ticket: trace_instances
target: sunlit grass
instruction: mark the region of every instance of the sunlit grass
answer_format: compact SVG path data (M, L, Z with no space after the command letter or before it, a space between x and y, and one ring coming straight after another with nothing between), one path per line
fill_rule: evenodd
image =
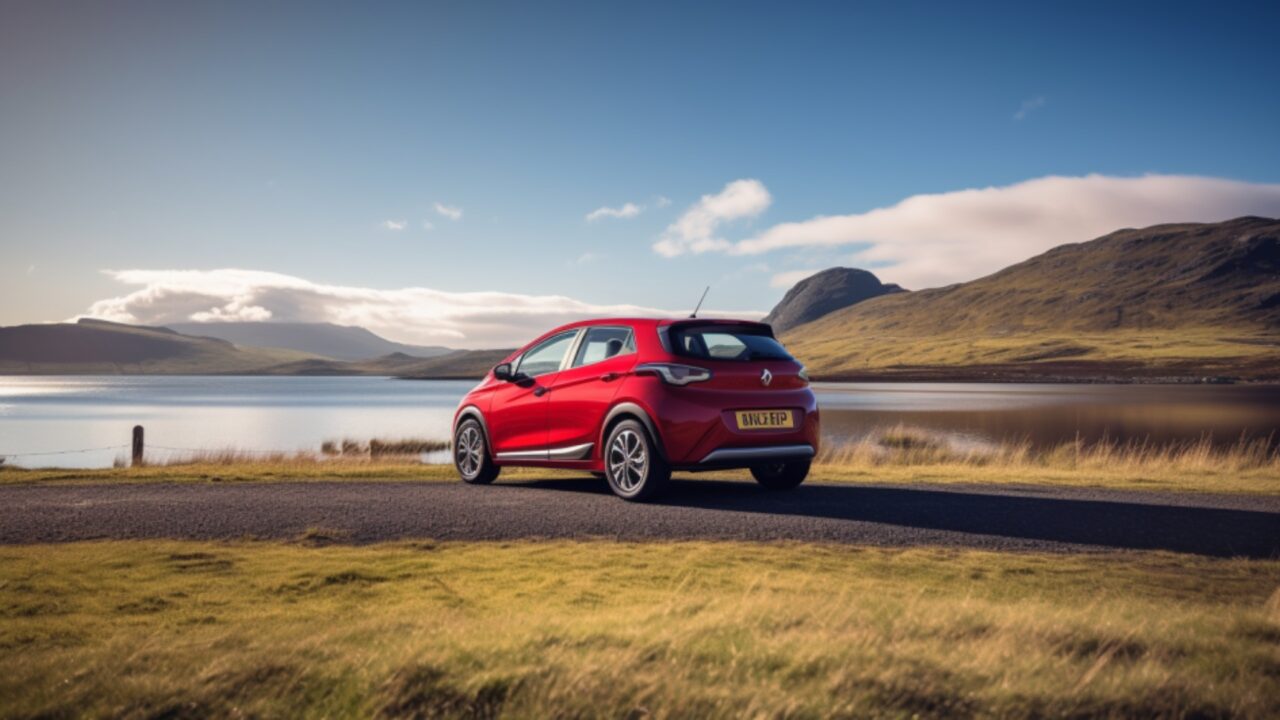
M1105 440L1089 443L1079 440L1039 449L1026 440L995 443L960 440L949 434L899 425L877 431L857 441L825 444L815 463L812 476L826 480L901 483L986 483L1083 486L1178 491L1267 494L1280 493L1280 450L1267 438L1243 438L1225 447L1205 437L1193 441L1161 443Z
M1253 376L1264 366L1276 367L1280 360L1275 334L1242 328L1236 331L1215 326L1143 331L1129 328L1108 332L1014 332L999 334L958 330L954 332L917 331L889 331L879 326L879 319L873 317L860 325L842 326L836 331L822 325L825 318L783 337L788 347L809 369L814 378L832 379L873 372L889 376L920 368L1017 367L1021 372L1051 376L1056 374L1127 378L1146 375L1186 378L1202 375ZM1064 362L1079 366L1073 371L1055 370L1053 364Z
M1266 439L1243 439L1229 446L1215 445L1208 437L1194 441L1162 444L1106 441L1091 443L1076 441L1039 449L1024 441L997 443L959 441L952 435L901 425L875 431L857 442L826 442L810 473L810 481L909 484L913 483L1046 485L1197 492L1280 494L1280 452ZM362 449L328 453L265 453L228 450L190 453L138 467L102 469L24 469L0 466L0 484L59 482L208 482L384 480L393 481L457 481L457 474L450 464L423 464L421 454L370 454L367 442ZM573 471L526 468L505 468L500 480L515 481L583 476ZM750 479L745 470L676 476L680 477ZM426 447L428 441L414 440L413 447Z
M299 544L120 542L2 548L0 565L0 715L19 717L299 716L778 717L950 715L1035 716L1268 716L1280 711L1280 562L1213 560L1158 554L1041 555L919 549L910 551L791 544L551 542L310 546L327 535L320 529Z

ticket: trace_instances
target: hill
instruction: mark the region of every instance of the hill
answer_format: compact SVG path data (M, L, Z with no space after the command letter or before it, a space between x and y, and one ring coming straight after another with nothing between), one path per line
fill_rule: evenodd
M298 351L242 347L220 339L186 336L167 328L142 327L92 320L81 320L76 323L26 325L0 328L0 374L197 374L251 372L266 366L302 359L308 356Z
M406 379L479 379L495 366L513 353L515 348L507 349L460 351L451 354L422 361L396 374Z
M396 353L422 358L434 357L453 352L450 348L435 346L417 346L398 343L383 338L364 328L326 323L250 322L218 322L214 323L178 323L167 326L176 331L188 335L218 338L243 346L279 348L293 350L320 357L346 361L358 361L379 358Z
M783 333L796 326L813 321L832 312L881 295L905 291L897 284L883 284L874 274L861 269L834 267L823 271L802 280L790 289L782 299L762 321L771 325L776 333Z
M1139 379L1180 380L1213 377L1280 381L1280 220L1246 217L1221 223L1161 225L1143 229L1124 229L1088 242L1065 245L981 279L940 288L877 297L831 313L784 333L786 345L819 377L848 379L1081 380Z
M286 363L262 369L259 374L278 375L387 375L410 379L478 379L513 352L513 349L494 350L454 351L447 355L424 359L397 353L370 360L351 362L314 358Z

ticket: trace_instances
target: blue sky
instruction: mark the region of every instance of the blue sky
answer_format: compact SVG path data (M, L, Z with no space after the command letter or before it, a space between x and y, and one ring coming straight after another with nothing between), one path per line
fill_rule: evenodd
M918 287L970 279L1059 244L1127 225L1280 213L1280 47L1273 40L1280 12L1276 3L627 3L377 3L367 4L159 3L6 3L0 15L0 323L60 320L83 313L147 323L198 316L356 321L399 339L484 346L521 336L520 324L496 320L506 307L524 312L531 327L582 312L685 308L711 283L710 306L727 311L767 311L796 277L835 263L873 268L886 280ZM634 204L634 216L585 219L589 212Z

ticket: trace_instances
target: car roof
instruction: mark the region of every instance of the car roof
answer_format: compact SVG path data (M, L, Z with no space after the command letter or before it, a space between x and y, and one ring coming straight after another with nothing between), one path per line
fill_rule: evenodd
M617 324L624 324L639 327L652 327L693 324L701 325L706 324L747 325L757 326L765 323L747 320L726 318L665 318L643 317L604 317L577 321L560 326L556 330L565 330L583 326Z

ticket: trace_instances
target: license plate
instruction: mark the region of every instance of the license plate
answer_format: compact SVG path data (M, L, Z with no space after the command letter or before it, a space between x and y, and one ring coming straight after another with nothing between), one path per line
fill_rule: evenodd
M789 429L794 428L793 413L789 410L752 410L748 411L736 411L737 427L742 430Z

